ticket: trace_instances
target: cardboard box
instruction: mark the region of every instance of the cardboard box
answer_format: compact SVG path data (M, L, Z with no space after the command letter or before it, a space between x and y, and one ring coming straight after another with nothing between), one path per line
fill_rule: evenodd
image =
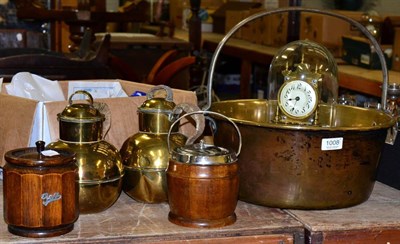
M225 1L223 0L202 0L201 3L201 8L210 9L216 9L220 7Z
M266 32L266 33L259 34L262 35L261 41L263 42L261 44L270 46L279 47L284 45L287 43L288 23L288 13L279 13L281 14L276 14L268 16L263 17L263 24L269 28L265 28Z
M31 146L29 142L34 142L42 137L44 131L48 130L50 136L49 141L45 140L46 144L58 140L59 136L59 124L57 120L57 114L63 111L68 104L68 101L39 102L35 100L7 95L3 83L3 88L0 94L0 134L3 138L0 141L0 153L1 157L0 166L5 166L4 154L9 150ZM95 102L103 102L107 104L111 113L111 127L105 139L119 149L127 138L138 132L138 122L137 109L147 98L146 97L130 97L95 99ZM197 104L196 93L189 91L179 90L173 89L173 99L176 104L185 103ZM153 86L141 83L118 80L112 80L120 82L125 92L129 95L136 91L148 92ZM67 98L68 85L68 81L59 81ZM182 131L186 134L194 131L192 125L185 125ZM111 80L95 80L98 82L111 81ZM35 117L40 119L35 121ZM40 137L38 138L32 138L36 136Z
M347 35L359 35L360 31L356 29L349 23L345 21L335 17L314 13L301 12L300 21L300 29L299 38L303 40L306 39L316 42L325 46L330 50L335 57L339 57L341 54L342 36ZM336 11L336 13L349 17L360 22L363 12L351 11Z
M241 39L257 44L269 46L281 46L286 44L287 37L288 13L280 13L261 17L249 22L241 28ZM261 11L267 10L263 8L256 8L247 11L243 11L245 17L255 14Z
M230 1L223 4L212 14L213 22L213 32L216 33L225 34L227 17L226 16L226 12L230 10L234 10L239 11L248 10L256 8L260 8L262 4L261 3L245 2L234 1Z
M225 30L225 34L227 33L236 25L241 21L247 17L248 17L250 13L249 10L227 10L226 13ZM235 38L241 39L244 37L242 33L244 28L246 28L246 26L243 26L237 30L233 36Z
M175 28L181 29L183 24L183 7L184 9L183 2L185 1L179 0L170 0L169 3L169 9L170 21L174 24Z
M262 21L262 17L249 22L242 27L242 39L257 44L261 44L260 28L260 24ZM266 9L262 8L253 8L255 9L251 9L246 12L245 18L255 14Z
M342 59L351 64L365 68L370 69L381 69L381 63L376 52L374 48L368 39L356 36L343 36L343 54ZM391 69L392 61L390 57L385 53L385 50L392 49L392 45L381 45L381 48L384 53L387 66L388 69Z

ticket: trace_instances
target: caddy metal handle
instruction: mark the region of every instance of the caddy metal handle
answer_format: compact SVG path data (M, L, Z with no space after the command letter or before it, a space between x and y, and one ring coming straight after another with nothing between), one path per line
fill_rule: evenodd
M296 11L303 12L308 12L331 16L341 19L348 22L358 28L369 40L375 48L377 54L379 58L382 68L382 76L383 80L382 89L381 102L383 110L386 110L387 101L388 76L388 72L384 54L378 42L373 35L369 32L367 28L360 23L348 17L334 12L317 9L313 9L300 7L290 7L286 8L282 8L274 10L265 11L259 12L248 17L244 19L233 27L224 37L219 43L213 54L210 64L209 69L209 73L207 85L207 101L202 110L209 110L211 106L212 102L212 83L217 59L222 49L225 44L239 28L256 19L261 17L280 13Z
M205 111L199 110L201 111L195 111L185 114L177 119L170 127L167 138L168 150L171 151L170 146L169 138L174 126L182 119L186 117L186 116L190 116L196 114L208 114L221 117L225 119L231 123L234 127L236 130L238 134L239 140L238 151L237 149L236 156L238 157L241 151L242 145L242 137L240 131L240 130L236 124L228 117L222 114L216 112L210 111Z

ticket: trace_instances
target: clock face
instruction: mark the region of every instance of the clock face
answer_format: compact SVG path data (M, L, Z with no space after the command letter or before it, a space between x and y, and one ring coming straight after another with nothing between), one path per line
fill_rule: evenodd
M317 106L317 95L315 90L312 85L304 81L300 80L294 80L289 82L284 83L281 87L278 94L278 103L283 113L292 118L299 119L305 118L311 115L315 110Z

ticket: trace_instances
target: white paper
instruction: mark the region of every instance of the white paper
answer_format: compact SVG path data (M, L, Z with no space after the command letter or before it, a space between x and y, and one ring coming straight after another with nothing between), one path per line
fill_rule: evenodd
M40 152L42 153L41 154L45 156L51 157L53 156L57 156L61 154L54 150L44 150Z
M343 147L343 137L339 137L337 138L323 138L321 142L321 149L322 151L335 150L341 150Z
M46 79L40 76L26 72L20 72L14 75L10 83L5 86L8 94L11 95L32 99L39 101L64 101L66 100L60 85L59 85L58 81L54 81Z
M49 123L47 115L46 107L44 102L38 102L36 108L34 116L33 124L32 129L29 140L29 147L36 147L35 143L39 140L44 141L46 145L47 144L53 141L50 135L50 130Z
M78 81L70 81L68 89L68 98L75 92L79 90L84 90L88 92L92 95L93 99L104 98L127 97L128 97L124 90L119 82L98 82ZM76 97L74 95L73 99L82 100L86 99L85 95L81 94L77 94Z

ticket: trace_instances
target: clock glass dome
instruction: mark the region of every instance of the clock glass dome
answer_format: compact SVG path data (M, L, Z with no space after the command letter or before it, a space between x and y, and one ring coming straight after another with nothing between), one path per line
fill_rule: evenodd
M331 53L323 46L314 42L306 40L299 40L290 43L281 48L271 62L268 75L268 100L272 102L276 101L278 109L274 109L271 113L276 113L272 118L279 122L292 122L300 124L312 124L317 113L319 104L336 104L338 96L337 65L335 60Z

